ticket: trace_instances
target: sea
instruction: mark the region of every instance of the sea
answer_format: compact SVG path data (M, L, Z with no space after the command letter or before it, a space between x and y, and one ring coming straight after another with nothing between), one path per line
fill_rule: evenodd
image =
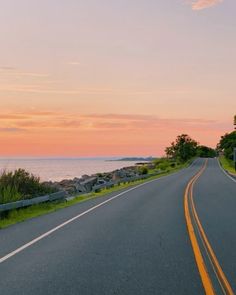
M16 169L21 168L26 170L36 176L40 177L40 181L60 181L64 179L72 179L75 177L80 177L83 175L90 175L101 172L110 172L121 168L135 165L136 161L114 161L114 158L14 158L8 159L3 157L0 161L0 173L3 171L13 171Z

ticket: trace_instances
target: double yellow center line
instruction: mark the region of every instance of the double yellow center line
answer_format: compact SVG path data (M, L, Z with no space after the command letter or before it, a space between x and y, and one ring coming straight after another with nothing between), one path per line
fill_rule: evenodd
M184 198L184 205L185 215L188 231L196 261L197 265L206 295L216 295L207 267L204 260L202 252L205 250L206 253L223 293L227 295L235 295L220 265L203 229L197 213L193 199L193 187L196 182L206 169L208 160L206 160L203 166L200 170L189 182L186 188ZM196 230L203 246L202 248L201 248L196 234Z

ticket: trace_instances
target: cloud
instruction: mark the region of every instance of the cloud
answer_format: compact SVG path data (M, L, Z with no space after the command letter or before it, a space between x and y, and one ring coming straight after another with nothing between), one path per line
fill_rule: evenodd
M14 133L25 132L26 130L27 129L12 127L7 127L3 128L0 128L0 134L1 132L6 133Z
M17 69L15 67L9 66L0 66L0 71L14 71Z
M115 114L109 113L111 114L91 114L83 115L80 117L85 118L97 119L106 120L114 120L125 121L123 120L130 121L145 121L172 122L176 122L195 123L213 123L216 121L211 120L195 118L172 118L174 119L168 118L158 118L160 117L154 115L136 114Z
M109 113L111 114L93 114L83 115L84 118L88 118L105 119L110 119L127 120L144 120L157 119L157 117L155 116L150 115L136 114L115 114Z
M26 72L15 72L14 74L19 77L25 76L30 77L34 77L38 78L37 77L41 78L45 78L49 77L49 74L42 73Z
M93 89L88 89L84 88L76 90L63 90L53 89L49 89L34 87L26 85L18 86L19 85L14 85L12 86L4 87L0 87L0 91L7 92L11 92L32 93L51 94L67 95L71 95L90 94L88 95L97 94L114 94L112 90L108 89L97 89L91 88Z
M72 120L69 118L62 119L58 118L52 118L52 121L51 119L45 120L31 120L21 121L17 123L17 126L30 129L39 129L43 128L52 129L76 129L80 127L81 126L81 122L78 120Z
M23 120L28 118L28 116L27 115L19 114L0 114L0 118L1 122L3 120Z
M66 64L74 66L79 66L81 63L78 61L71 61Z
M41 128L48 129L74 129L79 128L81 124L78 115L74 114L66 114L61 112L33 109L35 110L27 110L24 112L12 112L0 114L0 120L2 128L1 132L13 132L18 130L21 131L26 130L43 129ZM11 130L9 126L13 128Z
M114 114L110 113L98 114L90 114L66 113L53 111L39 110L35 109L30 111L0 114L0 118L2 131L9 132L28 130L43 130L41 129L65 130L94 131L99 132L104 130L108 131L121 130L131 130L135 131L140 130L164 130L167 128L175 129L180 127L192 129L209 127L214 126L215 122L211 120L200 119L196 118L160 118L154 115L140 114ZM9 126L13 129L8 128Z
M41 110L33 109L33 110L26 112L20 112L15 114L24 115L29 117L36 116L49 116L56 115L59 113L57 112L51 111Z
M80 95L84 94L89 95L94 95L98 94L103 95L126 95L133 96L142 95L140 96L149 95L184 94L191 93L191 90L187 89L161 89L157 91L142 90L138 90L118 89L110 87L94 87L92 86L87 88L83 87L75 89L59 89L57 85L57 87L49 87L44 85L46 84L55 83L55 81L51 81L47 79L39 80L44 83L43 85L38 83L38 86L36 83L32 84L24 84L26 83L0 85L0 91L4 92L17 93L26 93L47 94L70 95ZM42 77L43 74L38 74Z
M126 130L144 130L148 129L159 130L163 130L167 128L177 129L181 126L184 128L199 128L201 127L212 126L216 121L197 118L160 118L154 115L136 114L110 114L89 114L80 116L81 122L81 126L83 126L85 121L90 122L90 129L104 130Z
M49 74L44 73L30 72L26 71L22 71L22 70L12 66L0 66L0 73L10 76L19 77L26 77L41 78L45 78L49 77Z
M40 117L51 116L57 114L56 112L46 111L40 110L42 111L35 110L31 110L33 111L22 112L18 112L10 113L0 114L0 121L7 120L25 120L30 119L33 117Z
M208 8L216 5L224 1L225 0L198 0L193 2L192 3L192 9L195 10L200 10Z
M107 129L122 129L127 128L127 125L123 122L124 123L120 122L94 122L91 126L93 127L91 128L98 129L102 129L100 130Z

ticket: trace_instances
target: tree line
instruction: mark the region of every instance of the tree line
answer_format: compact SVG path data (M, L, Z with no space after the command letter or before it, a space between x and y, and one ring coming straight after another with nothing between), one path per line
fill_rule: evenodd
M185 134L179 135L174 142L172 142L170 146L165 149L166 157L172 159L176 159L182 162L185 162L194 157L202 157L206 158L211 157L209 158L215 157L220 154L224 154L225 158L229 160L233 160L234 148L236 148L236 130L229 133L224 134L221 138L215 149L207 146L201 145L195 140L190 137L189 135ZM236 127L236 115L233 122Z

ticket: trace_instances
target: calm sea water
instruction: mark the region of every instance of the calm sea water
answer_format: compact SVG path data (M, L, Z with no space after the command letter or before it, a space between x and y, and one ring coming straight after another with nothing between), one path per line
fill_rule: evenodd
M10 171L14 170L18 168L23 168L39 177L43 181L59 181L63 179L71 179L75 177L80 177L85 174L89 175L100 172L108 172L125 167L135 165L135 162L127 161L106 161L110 159L65 159L62 158L58 159L0 159L0 171L4 169Z

